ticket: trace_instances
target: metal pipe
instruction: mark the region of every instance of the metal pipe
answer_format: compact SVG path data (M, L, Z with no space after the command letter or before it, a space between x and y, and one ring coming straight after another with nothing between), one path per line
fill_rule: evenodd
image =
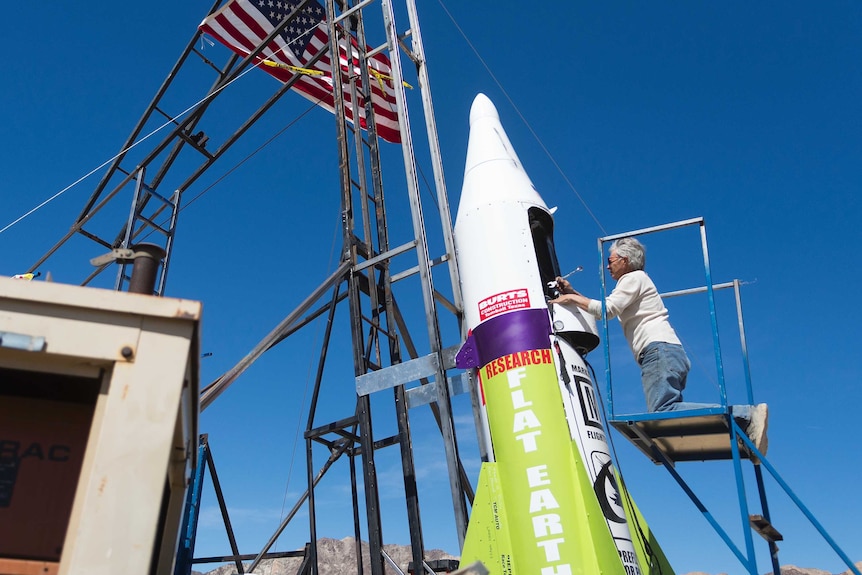
M420 93L422 98L427 136L431 158L437 196L437 203L448 260L448 267L454 302L460 327L463 306L457 262L455 256L454 237L442 159L430 86L430 82L417 10L415 0L407 0L406 4L408 15L412 45L411 57L417 65Z
M208 469L210 472L211 481L216 495L219 507L225 527L226 532L233 557L240 556L234 532L231 524L227 507L218 477L211 447L206 450L206 461ZM245 573L241 559L234 559L238 574Z
M707 241L704 221L701 217L699 228L700 232L708 300L709 306L715 356L721 401L722 408L727 406L727 393L722 358L715 303Z
M165 249L156 244L146 243L141 243L131 247L135 254L132 273L129 285L128 292L142 294L153 295L155 287L157 273L160 267L162 258L166 255Z
M333 451L327 461L319 471L315 478L313 479L312 484L299 498L286 516L249 567L248 572L252 573L264 558L268 551L276 541L289 523L299 511L309 496L311 489L318 484L323 477L336 460L348 449L350 443L346 442Z
M603 246L604 240L600 237L598 240L599 264L599 274L601 285L601 317L604 355L605 363L606 386L608 402L608 418L613 421L615 412L614 406L611 369L609 331L606 302L607 294L607 285L603 267L604 257Z
M697 224L703 225L704 219L701 217L689 219L661 225L608 236L599 239L600 242L607 242L626 237L632 237L667 230L674 229L690 225Z
M749 404L754 405L753 391L751 381L750 366L745 333L741 301L741 296L739 288L740 282L734 279L733 285L734 289L741 348L742 353L747 394Z
M279 339L283 331L288 328L320 298L324 292L337 282L342 280L350 265L349 261L343 263L308 297L274 329L250 352L234 367L208 386L201 394L201 411L207 407L230 385L260 356L271 347L271 342Z
M662 299L665 299L680 296L706 292L709 289L705 286L692 288L663 293L659 294ZM720 284L714 284L712 287L713 290L718 290L732 288L738 280L734 280L734 282L728 282Z
M382 0L383 17L390 49L392 73L395 83L395 96L399 119L403 158L407 180L407 189L410 202L414 236L418 243L417 253L428 331L429 342L432 353L440 354L443 349L439 327L439 318L434 297L434 287L423 212L417 177L413 144L404 90L400 53L397 49L397 35L394 10L391 0ZM460 462L448 388L446 384L446 374L441 362L435 379L439 383L437 404L440 411L441 430L443 435L445 457L449 474L450 490L455 518L459 549L463 549L467 528L468 514L459 467Z

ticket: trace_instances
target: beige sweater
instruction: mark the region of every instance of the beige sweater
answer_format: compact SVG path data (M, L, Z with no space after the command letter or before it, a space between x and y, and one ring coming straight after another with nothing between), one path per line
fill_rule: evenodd
M615 288L606 300L607 315L609 319L619 317L624 333L636 360L647 344L654 342L681 343L669 322L669 315L653 282L643 270L637 270L626 273L619 279ZM597 320L601 318L601 302L597 300L589 300L589 311Z

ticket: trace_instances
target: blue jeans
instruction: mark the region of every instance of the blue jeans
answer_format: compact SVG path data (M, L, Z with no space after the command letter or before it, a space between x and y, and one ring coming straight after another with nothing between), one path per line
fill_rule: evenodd
M642 373L642 383L649 412L665 412L720 407L718 404L684 402L682 395L691 364L682 346L665 342L652 342L645 347L638 358ZM745 430L750 421L751 405L733 405L732 414Z
M707 407L703 404L686 403L682 401L682 392L685 388L687 376L691 365L686 353L681 345L662 342L652 342L647 345L637 358L642 370L642 381L648 412L685 410Z

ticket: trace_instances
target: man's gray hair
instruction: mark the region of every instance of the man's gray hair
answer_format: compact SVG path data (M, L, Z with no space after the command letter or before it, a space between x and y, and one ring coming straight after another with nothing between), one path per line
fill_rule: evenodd
M620 257L626 258L628 262L628 271L643 270L645 266L645 254L646 248L637 239L630 237L615 240L611 245L610 250L615 252Z

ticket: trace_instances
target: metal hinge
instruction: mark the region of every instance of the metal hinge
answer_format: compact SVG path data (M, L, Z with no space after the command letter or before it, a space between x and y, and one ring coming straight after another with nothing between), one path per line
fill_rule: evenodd
M0 332L0 347L28 351L35 351L40 352L45 350L46 344L45 336L32 336L24 334L19 334L8 332Z

